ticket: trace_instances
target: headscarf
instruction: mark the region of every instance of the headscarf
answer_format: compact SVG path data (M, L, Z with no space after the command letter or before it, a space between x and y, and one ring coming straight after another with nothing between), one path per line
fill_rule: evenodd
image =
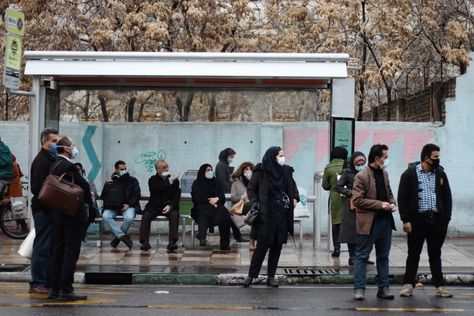
M192 186L192 190L200 193L205 194L209 197L214 197L218 195L218 183L216 178L214 176L212 179L208 179L205 177L206 169L209 167L213 167L209 164L202 164L198 171L197 177L195 181Z
M358 151L355 151L357 152L354 152L350 159L349 166L348 168L352 171L356 173L357 173L356 169L355 168L355 162L361 159L362 159L365 161L366 161L366 157L365 156L362 152Z
M262 159L263 166L269 175L270 182L273 187L280 190L285 187L285 180L282 166L279 165L276 160L276 156L281 149L281 147L277 146L273 146L268 148Z
M232 155L234 155L237 153L231 148L226 148L220 152L219 157L219 161L221 161L228 165L228 157Z

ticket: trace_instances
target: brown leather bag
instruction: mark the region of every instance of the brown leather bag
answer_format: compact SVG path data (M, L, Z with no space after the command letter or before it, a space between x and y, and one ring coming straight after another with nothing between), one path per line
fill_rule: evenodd
M71 182L62 178L68 173L64 173L60 176L49 174L45 181L38 196L38 201L43 205L49 208L60 212L71 217L75 215L83 199L84 192L82 188L74 183L74 177Z

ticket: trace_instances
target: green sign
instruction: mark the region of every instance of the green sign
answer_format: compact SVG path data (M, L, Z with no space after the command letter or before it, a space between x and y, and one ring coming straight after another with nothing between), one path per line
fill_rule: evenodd
M331 148L339 146L346 148L349 154L353 154L352 153L354 149L355 125L355 120L352 118L342 118L332 117L331 128Z
M25 31L25 17L23 12L10 8L8 10L7 8L5 23L7 33L12 34L19 36L23 36Z
M22 39L18 37L8 34L7 37L7 42L5 56L5 66L16 70L20 70L21 69L22 47Z

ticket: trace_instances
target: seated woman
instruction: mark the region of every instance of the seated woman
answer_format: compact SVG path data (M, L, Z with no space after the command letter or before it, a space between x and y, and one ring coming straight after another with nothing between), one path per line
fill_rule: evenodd
M244 203L248 203L249 199L247 195L247 186L249 182L252 175L252 171L254 167L253 163L249 162L243 162L231 176L232 183L231 190L231 201L233 204L243 201ZM253 251L256 249L255 242L257 238L255 230L251 229L250 235L249 250Z
M191 195L193 203L193 208L191 211L191 216L198 224L198 237L200 241L200 246L207 246L206 235L207 229L216 225L219 227L220 241L220 250L230 250L230 217L228 212L224 205L226 201L225 196L220 187L217 180L214 176L213 170L211 164L203 164L199 169L197 179L193 182Z

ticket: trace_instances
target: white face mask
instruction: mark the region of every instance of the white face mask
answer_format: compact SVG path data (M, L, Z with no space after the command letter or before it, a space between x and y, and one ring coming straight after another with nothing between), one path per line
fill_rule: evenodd
M283 166L284 165L286 161L285 156L278 156L277 159L277 163L281 166Z
M213 172L211 169L210 171L206 171L205 173L205 177L208 179L212 179L214 176Z
M232 157L228 157L227 160L230 165L232 163L234 159Z
M388 158L384 160L384 163L381 167L382 170L385 170L389 165L389 160Z
M71 153L71 157L69 158L74 159L76 159L78 157L79 153L79 152L76 146L74 146Z
M252 172L250 169L249 171L245 171L244 174L245 178L246 177L249 181L252 176Z
M166 177L170 175L171 174L167 171L163 172L161 174L162 177Z

